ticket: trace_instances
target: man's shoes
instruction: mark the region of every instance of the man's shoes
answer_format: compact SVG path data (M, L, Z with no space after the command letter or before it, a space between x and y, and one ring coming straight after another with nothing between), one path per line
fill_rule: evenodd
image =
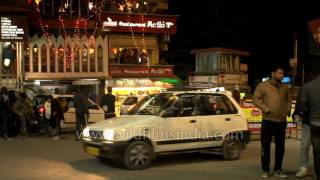
M296 177L301 178L305 177L309 174L306 173L308 173L308 169L305 167L301 167L297 173L296 172Z
M274 174L275 177L278 177L283 179L287 179L288 177L289 176L281 171L275 171Z
M261 175L261 178L269 178L270 176L269 172L265 172L267 171L263 172Z

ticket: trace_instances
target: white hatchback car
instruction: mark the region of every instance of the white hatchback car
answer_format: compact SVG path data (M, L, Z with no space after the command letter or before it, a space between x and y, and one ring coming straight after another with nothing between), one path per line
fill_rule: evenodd
M84 129L82 138L86 152L101 159L107 158L115 160L119 162L129 169L144 169L148 167L153 159L158 155L169 153L203 151L219 151L226 160L235 160L239 158L242 150L244 149L250 138L247 121L238 104L229 94L221 92L219 93L192 91L186 92L168 92L146 97L141 101L130 111L128 115L92 124Z

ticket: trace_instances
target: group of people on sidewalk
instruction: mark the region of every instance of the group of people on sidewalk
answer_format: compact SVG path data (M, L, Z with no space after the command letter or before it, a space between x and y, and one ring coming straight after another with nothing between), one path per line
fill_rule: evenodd
M279 66L275 66L272 71L270 79L261 83L256 87L253 98L253 102L262 112L262 117L263 117L261 129L261 163L263 172L260 178L268 178L271 176L270 169L270 148L273 137L275 144L275 164L273 174L274 176L282 178L288 178L287 174L282 171L282 163L285 152L285 143L287 122L286 118L291 116L291 98L288 86L282 82L284 75L284 69ZM309 150L312 144L313 148L315 177L316 180L320 180L320 95L319 91L320 87L320 76L317 76L315 79L304 85L301 89L297 99L296 108L293 114L293 117L295 121L301 120L302 124L300 160L300 168L296 175L298 177L304 177L308 174L307 169L308 171Z
M0 140L4 140L16 138L23 139L28 135L27 127L28 121L33 118L33 114L34 112L32 102L23 92L19 93L12 90L8 91L7 87L2 87L0 91ZM61 140L61 121L64 121L64 114L68 108L68 102L64 99L57 99L50 96L49 97L44 104L46 122L42 122L43 128L41 131L49 131L48 129L54 130L54 135L53 140ZM74 96L74 103L76 119L75 131L76 133L76 140L80 140L81 136L81 132L87 125L90 114L89 113L89 99L98 104L98 98L91 90L90 95L86 88L81 88ZM105 112L105 119L115 117L115 97L112 93L112 88L108 86L108 93L103 96L100 104L103 108Z
M27 97L25 93L19 93L19 94L12 90L8 91L7 87L2 87L0 93L0 139L5 140L14 138L24 139L27 135L27 122L32 116L33 110L31 101Z

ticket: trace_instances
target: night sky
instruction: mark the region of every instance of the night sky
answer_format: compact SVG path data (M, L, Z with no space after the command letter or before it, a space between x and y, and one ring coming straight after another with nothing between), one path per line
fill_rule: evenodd
M218 47L235 48L249 51L252 55L244 60L249 64L249 78L250 82L267 75L272 64L279 64L284 66L289 69L289 60L293 55L293 36L295 32L298 34L299 44L299 58L304 60L308 58L308 29L307 22L310 20L320 18L320 1L288 1L258 0L254 1L238 0L200 0L196 1L168 0L169 4L169 13L179 15L178 20L178 29L177 34L173 36L170 45L170 62L176 65L176 74L180 77L185 78L188 73L194 70L194 63L195 57L189 54L191 49Z

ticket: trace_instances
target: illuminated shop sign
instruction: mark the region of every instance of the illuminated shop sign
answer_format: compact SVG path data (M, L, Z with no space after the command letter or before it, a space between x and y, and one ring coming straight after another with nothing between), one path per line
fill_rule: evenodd
M149 66L151 67L144 66L140 66L120 65L109 65L109 74L112 76L147 76L145 77L151 76L166 77L170 77L174 76L173 70L173 66Z
M172 34L176 33L176 16L152 16L130 15L114 14L110 14L105 17L104 16L103 29L104 31L123 32L129 32L133 31L136 32L157 33L165 33Z

